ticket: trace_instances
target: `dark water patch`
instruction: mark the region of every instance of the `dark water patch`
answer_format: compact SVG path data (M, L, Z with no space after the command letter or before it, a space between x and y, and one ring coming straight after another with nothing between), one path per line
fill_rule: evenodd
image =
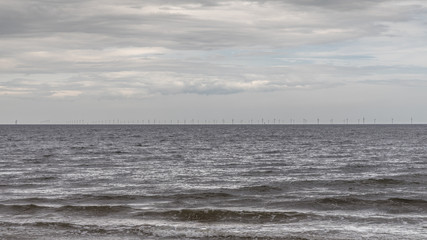
M178 199L203 198L195 194L177 194L159 195L155 194L147 195L117 195L113 194L109 195L108 194L104 195L76 195L70 196L65 199L68 202L75 202L83 204L88 203L124 203L122 204L131 203L139 203L149 201L158 201ZM208 193L205 198L209 197Z
M122 213L126 213L131 210L132 210L132 208L125 206L74 206L69 205L60 207L55 211L60 212L68 212L81 214L93 216L97 216L114 215Z
M88 149L88 146L71 146L70 149L77 150L83 150Z
M45 207L33 204L25 204L21 205L17 204L10 205L4 204L0 204L0 208L1 212L12 214L35 214L40 211L52 209L53 208L47 207Z
M222 192L200 192L202 193L198 193L178 194L172 195L166 196L168 195L162 196L158 196L158 198L169 198L182 200L189 199L197 199L201 200L208 199L223 199L235 197L234 195L228 193Z
M131 195L75 195L70 197L70 199L74 200L93 201L114 201L119 200L117 201L130 200L135 200L143 198L143 196Z
M100 151L99 150L97 151L90 151L90 155L107 155L114 154L119 155L124 154L128 154L132 153L127 151L121 150L108 149L104 149Z
M211 147L192 147L191 150L200 151L210 151L214 149Z
M363 199L351 197L339 197L337 198L325 198L316 200L313 202L310 201L305 203L306 206L312 206L324 210L364 210L368 209L387 212L388 213L397 214L404 213L423 212L427 212L427 201L419 199L392 198L384 200L383 199L379 200Z
M253 176L257 177L262 176L266 176L277 175L281 173L281 170L276 168L271 168L269 169L264 169L250 170L243 173L240 175L243 176L249 177Z
M107 195L73 195L63 199L63 200L68 202L87 203L130 203L150 201L179 200L197 200L204 201L202 200L224 199L228 199L236 197L236 196L230 193L224 192L213 192L192 192L188 193L166 194L161 194L139 195L113 195L115 194Z
M282 188L276 186L266 185L257 185L255 186L248 186L237 189L236 191L239 192L254 194L260 194L265 193L278 192L282 191Z
M41 157L42 158L38 157L30 157L32 158L27 158L23 159L23 163L24 162L28 164L39 164L48 163L49 161L49 159Z
M287 223L300 221L313 216L312 214L309 214L297 212L284 212L252 211L241 211L218 209L182 209L180 210L172 210L160 212L143 212L138 214L138 216L147 217L157 217L176 220L183 221L187 221L206 222L210 223L219 222L248 223Z
M40 203L44 204L48 203L52 204L56 204L64 201L64 199L62 198L49 198L31 197L27 197L29 198L25 198L6 200L2 201L3 204L8 205L6 204L12 205L14 204L19 205L20 202L22 204L20 205L29 204L35 204ZM1 208L1 203L0 206Z
M116 150L109 153L118 154L125 154L130 153L125 151L120 150Z
M90 216L98 216L115 215L128 212L132 210L130 207L124 206L73 206L69 205L56 207L40 205L32 204L26 204L18 205L16 204L12 205L0 204L0 211L5 212L12 214L18 215L25 214L32 214L52 212L64 214L65 213L70 214Z
M45 159L49 159L55 156L55 154L45 154L41 156Z
M49 181L57 179L57 177L53 176L36 176L38 177L33 177L25 179L27 181L31 181L40 182Z
M38 180L45 181L57 179L57 177L53 176L43 176L36 178L33 180Z
M373 163L366 163L354 162L345 165L341 167L339 167L339 169L348 174L352 173L356 173L368 171L375 168L379 167L380 165Z
M234 206L238 205L239 206L244 205L242 206L252 205L257 206L255 205L265 204L265 200L257 196L249 197L251 196L244 196L246 197L241 197L229 199L228 198L227 202L223 202L223 204L229 204L229 206Z
M354 182L369 185L391 185L408 184L420 184L417 182L410 182L403 180L394 179L390 178L380 178L376 179L373 178L369 179L356 181Z
M371 203L392 204L400 204L405 205L422 206L427 207L427 201L421 199L417 199L395 198L390 198L386 200L368 200L356 198L348 197L346 197L342 198L324 198L316 201L320 203L344 205L347 204L366 204Z
M272 150L267 150L260 152L263 154L279 154L283 152L283 151L279 149L276 149Z
M20 189L31 189L44 187L48 185L48 183L26 183L22 182L24 183L15 183L7 185L6 186L5 188ZM27 181L29 181L28 179Z
M79 226L70 223L62 222L36 222L29 225L31 225L37 227L41 227L45 228L46 227L53 228L70 229L77 229L78 227Z
M364 200L356 198L347 197L345 198L325 198L317 200L316 201L317 203L331 205L352 205L369 203L373 202L369 200Z
M343 179L335 180L315 180L295 181L282 184L287 186L296 188L301 187L307 188L314 187L326 187L332 189L345 189L352 188L361 187L369 189L382 188L391 188L398 187L419 185L421 183L412 179L407 179L385 178L369 178L367 179L363 179L341 180Z
M71 203L85 204L96 203L100 204L101 203L129 202L136 200L141 200L146 198L142 196L130 195L99 195L79 194L75 194L77 195L64 196L52 198L38 198L40 197L32 198L27 198L15 199L11 202L19 203L48 204L46 203L53 204L58 204L66 206Z
M387 200L393 203L396 203L408 205L415 205L422 206L426 208L427 208L427 202L426 200L418 199L414 199L396 198L390 198Z
M334 159L349 158L349 159L354 157L353 155L347 154L327 154L323 155L317 155L316 158L325 159Z

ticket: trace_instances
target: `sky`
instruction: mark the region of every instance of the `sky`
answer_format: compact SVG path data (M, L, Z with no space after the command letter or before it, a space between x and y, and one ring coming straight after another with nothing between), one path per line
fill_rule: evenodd
M358 123L365 119L366 123L403 123L427 123L427 0L360 0L356 1L330 0L77 0L70 1L54 0L0 0L0 123L59 123L144 122L229 122L265 121L287 123L315 123L318 118L320 123Z

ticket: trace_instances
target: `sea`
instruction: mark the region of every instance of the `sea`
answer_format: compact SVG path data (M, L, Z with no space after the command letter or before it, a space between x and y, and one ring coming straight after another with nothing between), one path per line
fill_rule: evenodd
M289 239L295 240L340 239L427 239L427 125L281 125L275 124L247 125L53 125L0 125L0 239L210 239Z

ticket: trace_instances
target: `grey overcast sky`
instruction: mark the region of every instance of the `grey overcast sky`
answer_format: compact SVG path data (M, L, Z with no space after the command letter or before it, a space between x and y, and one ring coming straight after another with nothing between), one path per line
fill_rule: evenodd
M319 118L321 123L340 122L347 118L351 124L365 117L366 122L389 123L393 117L395 123L408 123L413 116L414 122L427 123L427 1L423 0L213 0L72 0L0 0L0 123L37 123L45 121L58 122L81 120L86 122L111 120L132 121L168 121L215 120L256 121L261 118L285 122L306 120L313 123Z

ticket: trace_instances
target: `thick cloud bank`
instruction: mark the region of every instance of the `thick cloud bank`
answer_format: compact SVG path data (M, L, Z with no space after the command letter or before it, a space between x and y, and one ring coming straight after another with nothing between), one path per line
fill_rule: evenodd
M421 0L407 1L384 0L380 1L302 0L234 0L185 0L169 1L163 0L149 1L125 0L89 1L29 0L2 0L0 6L0 96L4 99L14 98L43 99L71 99L85 97L97 99L142 99L158 96L186 94L205 95L225 95L248 92L265 93L298 89L320 89L357 84L425 87L427 46L426 42L427 3Z

